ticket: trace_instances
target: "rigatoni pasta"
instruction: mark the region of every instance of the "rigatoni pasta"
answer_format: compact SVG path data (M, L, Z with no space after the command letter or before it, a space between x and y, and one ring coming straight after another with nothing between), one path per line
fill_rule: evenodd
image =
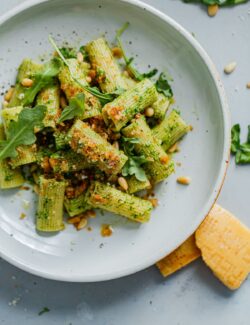
M110 125L114 130L119 131L137 114L141 112L148 106L149 106L155 102L157 98L157 94L156 89L153 83L148 79L144 79L134 87L128 90L121 95L113 101L105 105L102 111L103 116L106 123Z
M40 177L39 182L39 197L37 217L36 224L36 229L39 231L52 232L59 231L64 229L63 218L63 208L64 196L66 184L64 181L60 182L53 179L45 179L44 177Z
M89 56L90 61L95 70L97 75L97 79L101 89L104 92L111 93L119 89L127 89L128 87L124 77L123 77L120 69L106 41L103 37L98 39L93 41L87 44L86 49Z
M44 105L47 107L47 111L43 122L45 127L50 127L55 128L56 124L57 121L60 115L60 90L59 85L56 83L53 85L48 86L40 92L37 98L37 104L40 105Z
M176 111L173 110L161 123L155 126L152 130L153 135L159 140L165 150L169 149L172 145L185 135L190 129L190 128Z
M87 201L91 206L112 212L123 216L135 221L142 223L149 221L151 210L152 212L153 207L150 201L144 200L140 198L123 192L109 185L101 183L96 181L92 183L89 192L89 196Z
M136 138L140 140L135 145L135 151L144 155L147 161L145 164L145 168L147 173L154 183L161 181L167 177L173 172L173 168L168 169L172 164L169 165L169 157L160 145L158 140L154 137L146 121L145 117L141 116L132 121L132 123L125 128L122 131L125 136L129 138Z
M84 119L90 118L96 116L100 114L101 106L99 100L94 96L83 88L88 86L88 83L86 79L88 68L89 66L82 62L78 62L77 60L72 58L67 60L68 66L63 66L60 71L58 77L59 78L62 91L64 91L67 98L69 100L74 97L78 94L83 93L85 96L85 110L81 118ZM78 79L78 82L74 81Z
M123 152L118 150L107 141L89 127L89 125L79 120L77 120L71 129L68 135L69 143L72 149L79 154L81 154L86 158L89 163L95 164L103 171L107 174L115 174L119 173L126 162L127 158Z
M24 179L21 173L21 170L17 168L18 169L12 169L7 159L5 160L0 161L0 189L8 189L15 188L20 186L24 183ZM5 134L3 125L0 124L0 141L5 139Z
M124 217L133 222L146 223L150 220L152 210L157 206L156 199L151 197L155 185L170 176L174 171L173 153L166 151L190 129L177 112L173 110L166 116L173 101L171 88L164 74L160 74L157 81L152 78L157 73L156 69L144 74L138 72L132 64L132 59L125 57L124 50L119 42L120 49L111 49L105 37L90 41L78 50L66 47L59 48L50 35L49 39L56 52L50 61L44 64L25 59L20 65L15 86L8 93L1 115L3 123L0 127L0 189L19 187L26 181L34 183L34 190L38 195L38 203L36 217L36 230L40 232L57 232L65 229L64 218L78 230L86 228L87 218L94 215L93 209L111 212ZM115 56L119 52L125 59L125 67L120 64Z

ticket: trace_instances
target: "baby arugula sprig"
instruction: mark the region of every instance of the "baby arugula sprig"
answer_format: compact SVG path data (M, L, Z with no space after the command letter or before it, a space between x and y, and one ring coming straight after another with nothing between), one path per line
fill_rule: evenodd
M6 158L13 158L17 157L18 153L16 148L21 145L31 145L35 143L36 139L35 132L35 128L42 129L43 127L43 121L45 114L46 110L46 106L40 105L33 108L24 108L20 113L17 121L10 122L6 136L6 140L0 141L0 161Z
M147 180L148 179L144 170L141 166L148 161L143 155L137 156L134 153L134 144L138 143L141 141L137 138L130 138L122 137L121 140L122 146L126 155L128 156L128 159L122 170L122 175L126 177L126 176L130 176L135 175L136 179L142 182Z
M102 93L97 87L93 87L84 85L76 78L74 76L72 73L69 65L61 50L59 48L55 42L52 36L50 34L49 39L50 43L58 54L63 63L64 64L68 67L70 74L72 78L80 87L98 98L102 104L103 105L114 100L114 99L122 93L125 91L122 89L117 89L115 92L111 93Z
M58 75L61 65L61 61L56 58L52 59L52 60L45 64L41 72L35 74L33 78L33 86L25 90L23 102L24 106L28 106L32 104L34 101L37 94L44 88L49 85L53 84L54 80L54 78Z
M235 156L235 160L236 164L249 164L250 162L250 124L248 127L248 132L247 141L241 145L240 140L240 134L241 130L239 124L237 124L232 127L231 132L231 153Z

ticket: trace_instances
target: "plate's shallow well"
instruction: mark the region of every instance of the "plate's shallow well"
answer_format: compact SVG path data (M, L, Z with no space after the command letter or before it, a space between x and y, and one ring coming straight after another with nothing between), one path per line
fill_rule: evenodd
M174 80L173 86L176 100L176 106L180 108L183 116L194 128L181 144L181 151L174 159L181 163L181 167L176 167L176 174L171 176L169 180L157 187L156 192L160 205L154 212L151 220L148 224L139 226L120 217L106 214L90 220L91 231L84 230L77 233L70 225L64 231L55 235L40 235L36 233L34 225L35 207L35 196L29 191L0 191L0 252L2 257L25 270L45 277L70 281L95 281L109 279L133 273L152 264L174 249L190 235L202 220L217 197L226 167L227 152L229 145L229 126L223 92L216 73L209 59L191 35L171 20L158 12L135 1L58 0L48 1L31 1L3 18L0 33L0 75L1 87L6 88L13 83L17 66L24 57L41 58L39 54L47 52L41 59L45 59L52 50L48 42L49 33L53 34L59 44L66 40L75 45L84 43L105 33L110 41L114 41L114 31L126 21L130 22L131 26L124 37L127 51L136 57L136 61L142 71L148 70L148 66L156 67L161 71L167 68ZM105 223L112 224L115 233L109 238L102 238L100 234L100 226ZM186 188L175 183L177 175L189 175L192 179L192 184ZM20 214L24 213L28 216L21 221Z

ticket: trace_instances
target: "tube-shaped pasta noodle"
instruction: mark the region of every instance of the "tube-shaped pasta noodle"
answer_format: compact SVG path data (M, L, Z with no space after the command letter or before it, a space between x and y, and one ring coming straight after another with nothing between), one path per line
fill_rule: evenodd
M65 198L64 201L64 205L66 210L70 217L72 217L80 214L90 209L91 209L91 207L87 202L87 197L86 192L77 197L72 199Z
M63 218L63 206L64 198L66 183L62 181L62 182L57 181L54 179L45 179L42 175L39 179L39 196L38 209L36 223L36 228L38 231L51 232L59 231L64 229Z
M41 71L43 67L41 64L38 64L29 59L24 59L20 66L19 66L16 83L13 94L10 101L7 107L23 106L24 102L24 96L27 89L26 87L22 86L22 83L21 85L23 79L28 78L33 80L35 74Z
M97 182L93 182L89 190L88 202L91 206L112 212L123 216L134 221L142 223L149 221L151 212L153 208L152 204L148 201L132 195L125 193L109 185L103 183Z
M77 120L72 127L68 134L69 142L72 149L76 152L85 156L87 160L90 164L95 164L103 171L107 174L115 174L119 173L122 168L127 160L127 156L121 151L115 148L108 142L97 133L87 124L79 120Z
M68 146L67 136L67 132L63 131L55 131L53 134L55 141L56 149L59 150L63 150L67 148Z
M16 113L15 118L13 114L13 120L17 120L18 116L18 111L17 106L23 106L24 103L25 93L28 88L23 86L22 85L22 79L29 78L33 80L35 74L41 71L43 67L41 64L38 64L29 59L25 59L21 64L18 71L17 79L14 91L10 101L8 107L12 108L16 107L16 112L14 108L12 113ZM12 167L15 168L19 166L31 163L36 161L36 146L19 146L17 149L18 153L18 157L14 158L10 160Z
M130 176L126 178L126 179L128 186L128 190L129 194L132 194L138 192L142 190L149 189L151 188L151 185L149 180L144 181L140 181L134 176Z
M18 107L6 108L1 111L1 113L3 120L5 130L7 131L8 128L11 121L17 121L19 113L23 110L23 107L21 106L16 106Z
M97 79L99 82L101 90L106 93L111 93L120 88L122 89L126 89L128 88L127 84L125 80L122 76L120 69L108 45L107 41L103 38L99 38L99 39L92 41L88 44L87 43L86 49L88 53L90 61L95 68L97 73Z
M57 121L60 115L60 89L58 84L56 84L48 86L39 93L37 99L37 104L40 105L45 105L47 109L45 117L43 121L45 127L50 127L55 128L56 124Z
M169 99L162 94L158 93L157 98L157 99L154 104L153 102L152 108L154 109L154 113L153 117L156 119L163 120L168 109L169 109L170 103L171 103Z
M2 189L6 189L15 188L20 186L24 183L24 179L21 173L20 169L12 169L8 163L7 159L0 161L0 188ZM0 125L0 140L4 140L5 138L4 128L3 125Z
M37 158L36 156L37 152L37 148L35 144L31 146L29 145L24 145L20 146L17 148L16 149L18 153L18 156L10 159L10 163L12 167L12 168L16 168L16 167L36 162Z
M152 108L154 109L154 113L153 117L160 120L164 119L166 113L170 106L171 102L172 101L162 94L157 92L157 97L156 101L152 104ZM130 89L136 86L137 82L129 76L125 74L123 74L123 78L124 78L128 86L127 88Z
M90 167L90 164L89 164L84 156L76 153L72 150L67 150L69 151L63 151L57 152L51 155L49 161L52 168L55 173L64 173L80 171L80 170L85 169Z
M74 97L78 94L83 93L85 96L85 109L83 115L80 119L86 119L91 117L96 116L101 114L101 105L98 99L87 91L82 88L72 77L72 75L84 86L88 86L88 82L86 80L86 63L80 63L75 59L68 59L67 62L70 67L64 66L62 67L59 73L59 79L61 84L61 88L65 93L68 100Z
M141 112L147 107L151 105L156 101L157 97L157 92L155 86L149 79L145 79L140 82L134 87L128 90L122 94L112 102L107 104L103 108L103 115L104 119L107 124L111 124L111 127L117 131L124 127L136 114Z
M190 128L180 116L177 112L173 110L163 121L152 129L152 132L155 137L161 142L164 149L164 150L168 150L171 146L186 134L190 129Z
M168 176L168 170L167 165L168 167L169 158L160 145L158 140L153 136L151 130L147 124L144 116L140 116L139 118L133 120L132 123L122 130L122 132L126 137L131 138L139 138L139 143L134 144L134 148L137 153L144 155L149 162L144 165L147 172L151 179L155 182L157 174L163 175L167 174L164 178ZM157 181L159 181L158 178L157 176Z
M157 161L150 163L145 164L145 168L146 174L150 176L150 181L154 184L158 183L162 181L168 177L173 173L174 173L175 169L174 161L173 160L169 160L167 164L162 164L161 162Z

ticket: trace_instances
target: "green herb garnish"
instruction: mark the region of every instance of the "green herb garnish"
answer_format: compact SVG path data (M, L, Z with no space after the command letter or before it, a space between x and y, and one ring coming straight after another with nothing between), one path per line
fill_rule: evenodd
M54 83L54 78L58 75L61 64L61 61L56 58L53 58L49 63L45 64L43 69L42 71L35 74L34 79L33 85L25 91L23 102L24 107L33 103L36 96L42 89Z
M134 153L134 144L138 143L141 141L137 138L130 138L122 137L121 141L125 153L128 157L128 159L124 166L122 170L122 175L126 177L126 176L131 175L129 176L135 175L136 179L142 182L147 180L148 179L144 170L141 165L149 161L142 155L137 157Z
M250 162L250 124L248 127L248 132L247 141L241 145L240 140L240 134L241 130L239 124L237 124L232 127L231 132L231 153L235 156L235 160L236 164L249 164Z
M168 80L167 74L165 73L161 73L157 81L156 82L156 88L158 92L163 94L168 98L174 97L173 96L173 92Z
M127 68L134 78L138 81L142 81L143 79L152 77L159 71L156 69L154 69L150 71L147 73L141 74L132 64L134 60L134 58L128 58L126 54L122 43L121 38L122 35L129 26L129 22L126 22L116 33L116 39L119 46L122 51L122 55L123 57Z
M69 101L69 105L66 107L64 109L58 121L58 123L61 123L66 120L70 120L76 117L80 117L83 115L85 107L85 96L82 92L71 99Z
M76 50L72 48L63 47L59 49L61 50L60 51L65 58L68 59L72 58L76 58L77 56Z
M151 78L157 74L158 73L158 69L153 69L147 73L143 73L143 78Z
M139 156L129 156L127 161L122 170L122 175L126 177L126 176L130 175L130 176L134 175L136 178L138 180L142 182L147 180L148 179L144 170L141 166L143 164L147 162L147 158L146 160L144 156L137 157Z
M117 92L103 94L97 87L92 87L84 85L76 78L74 77L72 73L69 65L67 61L56 44L54 40L50 34L49 39L49 40L51 44L54 48L63 62L68 68L71 76L74 81L82 88L98 98L100 98L99 99L103 106L104 105L109 102L113 101L117 96Z
M237 154L236 153L240 146L240 126L241 125L237 124L233 126L231 130L231 151L233 154Z
M36 137L34 131L35 127L39 128L43 128L43 121L45 114L46 110L46 106L39 105L33 108L24 108L20 113L17 121L11 121L9 125L7 134L6 135L6 140L0 141L0 161L6 158L15 158L18 154L16 148L21 145L31 145L35 143Z
M48 307L44 307L38 314L40 316L45 313L50 312L50 309Z
M85 46L81 46L79 50L79 52L81 52L83 56L84 60L88 60L89 58L89 56L85 48Z

